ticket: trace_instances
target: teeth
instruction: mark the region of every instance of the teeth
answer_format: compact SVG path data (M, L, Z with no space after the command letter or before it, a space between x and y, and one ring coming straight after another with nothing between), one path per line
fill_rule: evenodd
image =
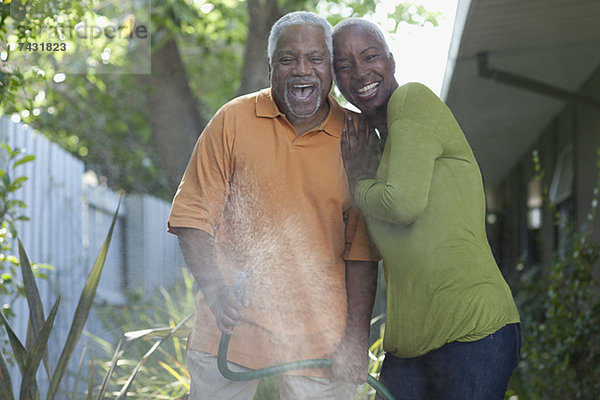
M305 84L303 85L294 85L295 88L304 88L311 87L314 85L310 84Z
M378 86L379 83L377 82L375 82L357 90L358 93L364 93Z

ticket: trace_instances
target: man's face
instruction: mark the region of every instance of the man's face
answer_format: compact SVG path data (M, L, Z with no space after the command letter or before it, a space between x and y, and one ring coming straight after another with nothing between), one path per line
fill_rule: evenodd
M334 67L336 84L345 98L368 116L377 114L387 107L387 102L392 93L397 86L397 82L394 77L395 64L392 56L387 54L383 44L373 33L358 25L351 25L343 28L334 35Z
M322 116L317 112L326 109L325 103L332 84L332 73L330 57L322 27L311 25L293 25L286 28L280 36L273 55L271 70L271 85L276 103L293 125L295 122L302 123L320 122Z

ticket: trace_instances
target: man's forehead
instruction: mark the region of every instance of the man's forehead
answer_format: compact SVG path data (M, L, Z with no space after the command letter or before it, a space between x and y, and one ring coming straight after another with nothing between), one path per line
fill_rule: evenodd
M327 50L326 46L322 46L324 47L319 47L311 49L306 50L302 50L303 55L304 54L315 55L319 55L326 54ZM297 52L293 49L287 48L281 48L276 50L276 54L281 55L291 54L295 54Z
M277 52L284 51L289 47L294 45L301 44L305 47L312 47L316 51L327 51L327 46L324 32L322 27L310 24L297 24L288 26L282 30L281 34L277 40L276 49Z

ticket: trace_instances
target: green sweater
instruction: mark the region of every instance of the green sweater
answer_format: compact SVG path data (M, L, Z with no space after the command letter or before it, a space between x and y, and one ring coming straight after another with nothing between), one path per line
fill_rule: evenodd
M388 106L388 137L375 178L357 182L355 197L364 214L370 233L383 258L385 275L388 287L384 351L405 358L419 356L453 341L474 341L493 333L507 324L519 322L519 315L510 290L493 258L485 231L485 199L480 170L466 139L452 113L435 94L422 84L410 83L400 87L392 94Z

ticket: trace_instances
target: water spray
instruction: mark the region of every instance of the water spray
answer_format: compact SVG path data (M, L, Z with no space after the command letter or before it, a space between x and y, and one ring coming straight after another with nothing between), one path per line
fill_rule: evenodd
M227 379L234 381L245 381L257 379L286 372L310 368L330 368L332 364L332 359L312 359L290 362L259 369L244 371L246 372L235 372L229 369L227 358L228 349L231 336L226 334L222 334L219 345L217 359L218 368L221 374ZM237 271L234 275L234 281L233 290L235 295L242 304L249 299L246 283L250 273L246 267L243 271ZM369 374L367 378L367 382L379 395L384 400L394 400L394 398L388 390L377 380Z

